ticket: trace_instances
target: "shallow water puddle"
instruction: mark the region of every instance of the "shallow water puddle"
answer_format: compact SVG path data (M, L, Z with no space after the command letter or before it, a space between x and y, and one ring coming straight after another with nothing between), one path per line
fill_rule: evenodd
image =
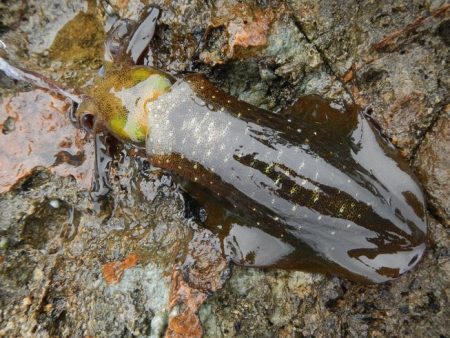
M20 179L26 177L35 167L42 166L50 169L60 175L65 176L72 175L77 181L81 188L89 189L93 170L94 149L92 141L88 139L83 131L73 127L67 117L68 103L41 90L28 91L4 98L0 108L0 127L2 131L0 135L0 193L7 191Z

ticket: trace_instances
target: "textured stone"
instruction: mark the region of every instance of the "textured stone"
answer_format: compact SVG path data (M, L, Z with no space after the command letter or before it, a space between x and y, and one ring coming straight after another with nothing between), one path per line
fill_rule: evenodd
M450 200L449 196L450 188L450 115L449 111L450 106L446 106L446 110L432 128L427 134L424 141L420 146L415 163L420 178L424 185L426 191L429 197L430 204L435 210L440 219L448 226L450 226Z
M202 293L189 311L171 326L194 335L202 331L206 337L341 336L405 336L432 337L448 335L450 274L448 229L430 217L430 248L416 269L392 282L374 286L360 285L336 278L294 271L270 271L233 266L231 278L225 282L227 268L213 240L192 249L192 238L204 238L198 226L185 218L182 200L168 177L149 169L148 163L133 150L124 148L115 156L110 169L111 192L105 200L94 203L86 190L81 190L72 178L59 176L42 168L35 170L16 185L14 190L0 195L0 336L156 336L164 335L170 319L185 312L189 291ZM0 38L7 43L12 60L66 82L81 85L97 72L95 59L81 51L77 63L50 60L47 50L60 28L83 10L107 28L114 19L107 19L105 13L138 20L147 4L157 4L163 11L151 48L154 65L175 73L190 70L203 72L225 90L253 104L275 110L288 105L300 95L316 93L336 100L355 101L365 108L369 106L382 131L413 160L429 198L431 210L446 225L449 219L448 172L448 94L449 90L448 61L448 12L443 1L372 2L292 0L282 4L278 2L248 1L247 5L262 13L273 11L275 16L261 36L268 38L263 45L244 47L252 53L221 54L221 48L230 42L226 30L218 29L207 35L219 3L227 12L239 1L129 1L110 1L102 8L82 2L61 4L53 1L27 2L26 6L0 4L0 20L7 28L0 25ZM123 262L131 253L139 256L139 264L122 271L115 284L107 284L101 268L110 262ZM1 78L0 94L23 90L27 86ZM180 290L170 277L178 265L185 293L176 292L170 307L170 290ZM199 57L202 52L214 53L223 63L214 66ZM8 136L17 132L8 121L1 121ZM183 327L183 319L195 325ZM42 52L28 60L27 55Z

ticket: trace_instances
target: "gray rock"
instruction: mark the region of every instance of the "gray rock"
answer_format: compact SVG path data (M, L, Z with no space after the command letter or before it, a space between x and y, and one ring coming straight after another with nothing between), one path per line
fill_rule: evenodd
M415 163L419 175L429 197L430 204L444 224L449 226L450 214L450 200L449 196L450 188L450 159L448 155L450 154L450 116L448 112L443 114L432 128L427 134L419 149Z
M224 26L211 25L211 19L220 11L230 11L239 1L219 1L215 3L200 1L149 1L164 9L153 45L153 64L176 73L188 70L202 71L221 87L245 101L274 110L290 104L300 95L314 93L344 102L355 101L363 107L371 107L381 130L413 161L430 202L430 245L425 257L415 270L390 283L369 286L356 284L338 278L295 271L268 271L234 266L229 280L200 309L199 314L205 337L344 336L408 336L427 337L446 336L449 331L450 263L448 250L450 243L448 229L433 219L435 214L443 224L449 224L449 136L448 101L449 95L448 39L449 21L445 1L413 2L376 2L291 0L286 3L257 1L247 2L248 6L264 11L272 9L275 13L266 33L267 44L228 54L230 39ZM184 217L183 206L170 179L147 169L143 158L127 156L126 149L113 160L111 174L112 192L101 204L93 203L87 192L79 189L74 179L59 177L41 167L9 192L0 196L0 336L102 336L121 337L162 335L168 322L170 279L173 267L183 263L190 250L189 243L195 235L195 225ZM57 31L80 11L88 10L106 26L106 13L137 20L144 11L143 2L110 1L101 8L88 9L87 3L70 1L64 5L53 1L29 2L23 8L10 1L0 5L0 22L0 38L8 44L13 61L22 62L29 54L40 53L32 63L56 78L73 73L75 83L84 83L95 71L95 64L87 64L76 71L57 60L46 60L49 54L45 52ZM105 275L105 267L119 266L133 254L138 260L120 273ZM24 89L23 85L1 79L0 95ZM201 284L201 273L191 276L193 283ZM199 56L206 52L215 63Z

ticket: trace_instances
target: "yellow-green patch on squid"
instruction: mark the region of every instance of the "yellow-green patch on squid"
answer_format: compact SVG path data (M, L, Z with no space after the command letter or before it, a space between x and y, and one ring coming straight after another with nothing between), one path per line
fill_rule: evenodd
M168 92L175 81L171 76L149 67L134 67L125 69L113 69L107 70L106 75L102 78L98 79L89 89L85 98L77 111L77 116L83 125L89 129L94 128L100 129L105 128L121 139L127 141L142 145L149 128L147 121L148 109L147 107L148 103L155 100L161 95Z

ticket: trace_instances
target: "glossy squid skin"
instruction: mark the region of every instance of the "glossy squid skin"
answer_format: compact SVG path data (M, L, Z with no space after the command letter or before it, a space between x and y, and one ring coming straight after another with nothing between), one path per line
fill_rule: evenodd
M208 214L206 224L221 237L225 254L238 264L325 272L345 276L353 280L381 282L397 277L417 264L425 249L427 227L423 196L408 167L393 148L382 140L367 119L351 107L339 107L318 97L304 97L280 114L275 114L242 102L220 90L200 75L189 75L176 81L171 75L166 75L172 85L148 101L141 97L128 98L126 102L145 102L146 126L145 146L151 162L156 166L167 170L179 177L187 192L205 206ZM111 114L99 110L96 119L108 125ZM134 67L122 72L118 80L143 67ZM120 137L128 141L126 134L112 130ZM114 80L116 90L121 85Z

